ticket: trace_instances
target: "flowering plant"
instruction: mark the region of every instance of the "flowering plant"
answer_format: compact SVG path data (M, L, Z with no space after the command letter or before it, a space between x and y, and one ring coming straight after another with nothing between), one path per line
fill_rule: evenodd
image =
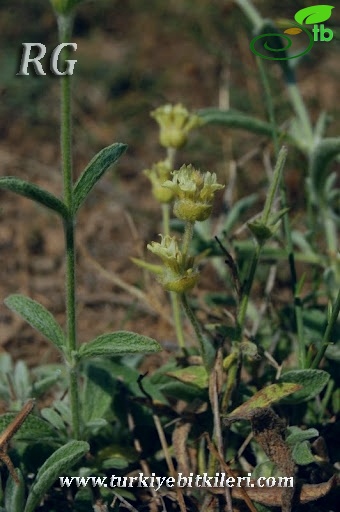
M160 142L162 146L178 149L184 146L188 139L189 132L203 124L201 118L194 114L191 114L183 105L179 104L173 105L167 104L151 112L151 116L157 121L160 127Z

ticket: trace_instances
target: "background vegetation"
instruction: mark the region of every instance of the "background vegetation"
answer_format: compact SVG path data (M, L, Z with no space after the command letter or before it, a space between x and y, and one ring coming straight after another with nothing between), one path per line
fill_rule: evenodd
M156 239L163 225L159 205L152 197L148 180L141 171L165 156L158 142L158 127L148 114L162 103L182 103L195 112L210 107L231 108L268 122L268 101L258 64L249 49L253 26L236 3L219 0L124 1L104 0L82 3L76 14L73 40L78 44L73 89L74 161L76 178L96 152L116 141L128 144L127 152L95 188L78 217L77 230L78 261L78 322L80 343L112 330L132 330L157 339L165 349L149 357L129 356L87 366L84 375L84 399L101 395L99 410L89 400L87 437L92 453L72 474L108 474L116 471L125 474L138 470L142 458L157 475L168 471L152 415L160 417L176 468L181 467L171 420L191 425L191 430L177 440L189 446L189 466L196 471L200 453L204 460L209 452L201 437L205 431L212 432L212 414L205 384L176 386L165 374L192 365L195 349L184 361L179 358L168 297L154 279L131 262L130 257L145 258L146 243ZM246 276L251 254L243 243L251 239L244 223L262 211L275 158L275 141L266 135L209 123L193 133L188 143L178 155L178 161L216 172L227 193L218 195L210 225L196 232L195 252L211 249L202 266L202 279L190 298L200 321L216 340L223 340L223 358L232 353L232 320L236 306L233 284L223 252L212 240L216 233L236 261L242 280ZM23 41L45 43L49 54L58 42L55 17L47 0L3 0L0 9L0 167L2 176L13 175L33 182L57 195L61 194L59 139L59 81L54 75L17 77ZM53 420L58 436L38 445L23 441L13 444L11 455L24 474L35 474L45 459L71 436L66 412L62 404L66 386L58 352L37 332L1 304L1 411L18 410L28 397L38 396L37 409L55 409L62 421ZM64 325L64 271L62 227L53 214L22 198L0 190L1 301L10 294L20 292L42 303ZM295 143L287 139L288 153L284 174L291 227L295 231L296 271L301 284L298 294L303 306L303 332L311 360L316 355L327 324L327 307L337 297L336 254L331 254L325 238L323 212L313 205L311 214L307 180L310 154L302 148L305 135L296 134ZM256 357L244 360L238 395L231 398L229 412L260 389L275 382L279 372L298 369L298 330L289 263L280 253L268 253L259 266L251 292L246 336L258 346ZM318 366L329 375L328 382L301 400L280 405L275 411L293 427L318 430L324 449L310 447L311 434L298 438L313 459L301 466L299 476L312 485L326 482L338 468L339 455L336 444L339 434L339 353L335 348ZM339 44L337 36L340 15L336 7L327 23L336 33L333 42L315 44L311 52L296 66L297 85L303 97L313 126L325 111L325 135L336 138L339 133ZM36 510L43 512L58 510L89 510L112 503L112 493L64 493L56 484ZM288 134L294 112L279 65L265 60L264 66L277 125ZM264 0L254 3L265 18L292 20L296 11L310 3L288 1L283 5ZM232 460L251 431L249 421L235 423L225 435L225 459ZM141 493L122 495L139 510L177 509L177 497L167 493L162 504ZM259 466L266 458L253 440L235 471L257 467L258 474L269 469ZM322 500L298 509L330 512L336 509L337 495L335 491ZM222 498L204 499L205 510L223 510ZM200 496L185 496L187 510L199 510ZM195 336L188 322L184 324L188 347L195 346ZM154 403L137 386L138 375L149 372L144 384ZM339 163L333 160L331 170L336 176L329 188L337 187ZM234 222L228 215L239 199L249 198L233 210ZM273 248L284 249L286 242L277 238ZM245 506L243 501L235 500L234 512ZM333 342L339 341L339 327L333 331ZM332 211L339 216L338 197ZM109 510L124 506L119 499ZM95 423L101 415L108 424ZM165 409L154 409L159 400ZM143 452L135 447L138 438ZM7 468L1 472L6 483Z

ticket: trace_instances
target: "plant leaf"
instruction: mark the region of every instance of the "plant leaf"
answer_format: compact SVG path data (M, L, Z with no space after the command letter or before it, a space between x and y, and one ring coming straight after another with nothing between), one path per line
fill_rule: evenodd
M252 478L257 479L261 477L263 477L267 478L272 476L276 476L278 472L277 466L275 465L276 464L268 459L256 465L252 472Z
M329 19L331 15L334 6L328 5L316 5L307 7L300 10L295 14L294 19L300 24L314 24L321 23Z
M233 109L225 110L221 110L217 108L206 108L198 111L198 115L202 118L205 124L213 124L226 126L230 128L242 129L251 132L272 137L274 129L270 124L266 122L245 114L244 113Z
M339 363L340 361L340 343L337 344L331 345L330 344L327 348L325 355L327 358L335 361Z
M12 294L5 299L4 302L8 308L20 315L23 318L34 328L43 335L56 346L62 352L65 345L65 339L64 334L60 326L56 321L52 314L43 306L39 303L30 298L27 297L20 294Z
M17 474L19 483L16 483L10 474L6 483L5 496L5 509L9 512L22 512L24 507L25 489L24 480L21 472L19 469L15 469Z
M29 494L24 512L33 512L45 494L58 477L66 473L73 466L89 451L90 448L87 442L73 440L60 448L49 457L41 467L38 472Z
M288 435L285 440L288 445L292 448L292 455L294 460L296 464L301 465L306 465L315 461L311 451L311 447L309 441L310 439L318 436L319 432L314 428L310 428L306 430L303 430L295 426L287 427Z
M68 217L68 211L64 203L54 195L36 185L12 176L0 178L0 188L8 190L25 197L54 211L65 219Z
M277 383L266 387L259 391L243 404L232 411L227 417L228 421L235 421L239 419L247 419L253 410L257 408L261 408L270 407L274 403L302 388L301 385L296 383Z
M285 398L284 403L293 403L295 404L307 401L313 398L319 394L328 382L330 377L329 373L325 371L316 369L307 369L305 370L294 370L287 372L281 376L280 381L282 383L293 383L300 384L301 389L289 397Z
M56 439L56 433L54 429L45 421L37 416L29 415L22 424L19 429L15 434L16 439L28 440L31 441L43 439ZM17 417L17 413L6 413L0 416L0 433Z
M193 366L186 368L182 368L174 371L168 372L165 374L176 379L182 382L196 386L202 389L206 389L208 386L208 374L204 366Z
M172 397L178 400L182 400L189 403L196 399L203 401L207 401L207 391L205 388L204 390L193 386L189 386L185 383L168 377L168 375L164 375L159 384L156 380L157 390L161 392L165 397ZM153 375L150 382L154 383Z
M310 443L306 440L301 442L294 445L292 451L292 456L296 464L301 465L307 465L312 463L315 462L315 459L313 455L312 455Z
M41 395L45 393L54 385L61 379L61 371L54 371L52 370L53 373L51 375L44 378L38 381L35 381L31 388L32 390L31 394L36 398L40 397Z
M288 445L292 446L303 441L306 441L312 438L319 436L319 431L314 428L310 428L306 430L303 430L298 427L294 426L292 426L287 428L288 432L288 435L285 439Z
M98 419L103 419L107 413L112 402L112 397L114 385L113 379L108 371L90 363L86 369L86 377L82 408L82 414L85 425Z
M75 214L84 201L91 190L97 182L103 175L108 168L117 161L120 156L125 152L127 145L119 143L116 143L103 149L98 153L95 156L90 162L78 179L74 187L74 202L73 204L74 212Z
M340 152L340 137L336 138L327 137L321 140L314 146L312 155L311 156L311 162L310 171L312 190L314 194L313 201L319 205L320 197L320 192L322 193L324 189L327 177L328 166L331 162Z
M141 268L143 268L157 275L161 275L163 273L164 269L162 265L154 264L149 263L143 260L138 258L130 257L130 260L136 265Z
M239 221L243 213L250 209L251 206L253 206L258 198L258 194L252 194L243 198L242 198L235 203L228 212L228 214L223 225L223 231L226 233L230 233L235 224Z
M52 425L57 430L59 430L63 432L65 431L65 425L63 421L63 420L58 412L51 408L43 408L42 410L41 408L41 413L42 417Z
M104 334L85 344L80 347L78 354L81 358L86 358L100 356L114 356L137 353L142 353L157 352L162 350L161 345L156 341L146 336L131 332L125 331L116 331L116 332Z
M13 380L13 384L17 398L24 401L29 397L31 389L30 377L29 372L27 366L25 362L20 359L16 364L12 376Z

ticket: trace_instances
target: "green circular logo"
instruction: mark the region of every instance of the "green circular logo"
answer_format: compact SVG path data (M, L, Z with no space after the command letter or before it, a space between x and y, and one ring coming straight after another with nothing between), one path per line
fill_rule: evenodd
M307 48L303 51L295 55L288 57L289 56L280 57L279 55L271 56L267 54L262 53L255 48L255 45L258 41L266 39L262 41L264 49L269 53L273 52L275 53L284 52L290 48L292 44L292 39L288 35L277 33L269 33L261 34L252 39L250 43L250 48L253 53L258 56L264 59L271 60L288 60L296 58L301 57L306 54L310 51L314 43L313 35L309 30L305 28L300 25L295 25L302 31L307 35L309 39L309 43ZM285 40L286 44L279 48L277 47L275 48L269 45L268 38L280 38L280 41Z

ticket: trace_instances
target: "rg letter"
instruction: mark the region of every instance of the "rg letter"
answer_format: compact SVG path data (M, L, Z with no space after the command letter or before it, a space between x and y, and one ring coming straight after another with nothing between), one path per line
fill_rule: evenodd
M46 74L40 61L46 55L46 48L44 44L38 43L22 43L23 47L23 51L19 71L16 75L25 76L29 75L28 64L32 63L33 64L36 75L42 76ZM66 68L64 71L59 71L57 65L59 56L63 48L69 46L75 51L77 48L77 43L61 43L52 52L50 60L50 69L52 73L58 76L67 75L72 75L74 70L75 64L78 60L65 60ZM37 47L39 51L37 56L30 58L32 47Z

